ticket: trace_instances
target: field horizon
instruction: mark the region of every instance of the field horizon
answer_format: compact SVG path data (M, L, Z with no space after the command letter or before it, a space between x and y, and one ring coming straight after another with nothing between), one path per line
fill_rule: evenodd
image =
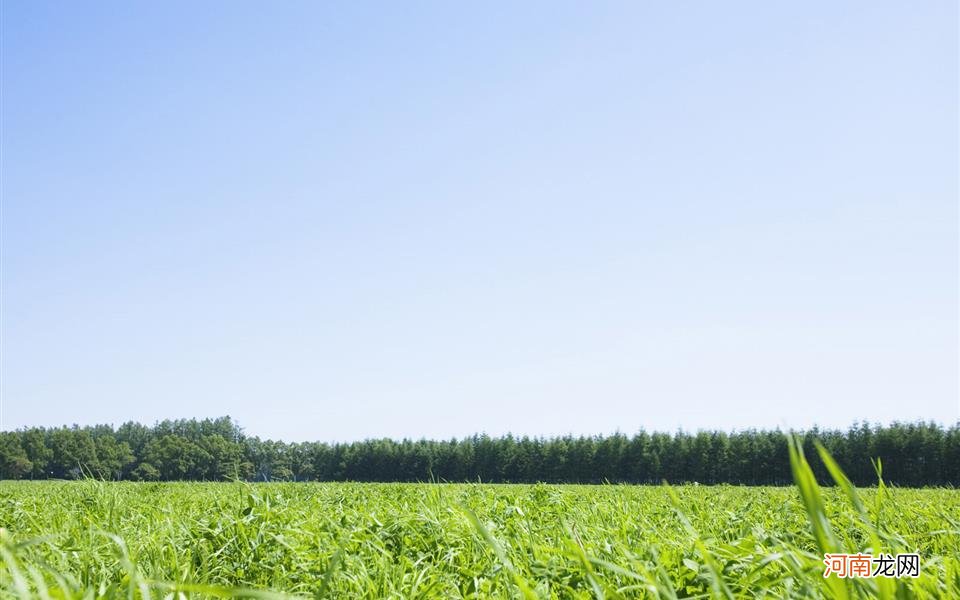
M623 485L323 482L113 482L87 478L76 481L0 481L0 594L14 598L162 597L233 598L452 598L734 598L746 595L783 598L946 598L960 594L960 491L953 488L910 489L887 485L878 460L876 488L856 488L820 442L813 446L835 485L820 487L800 439L791 436L787 447L794 486ZM872 564L900 564L901 557L913 558L914 571L871 577ZM853 559L866 561L866 574L846 575ZM827 571L842 556L843 574Z
M669 486L542 484L293 482L105 482L100 480L0 482L0 589L5 597L99 597L298 598L354 597L358 598L509 597L538 598L733 598L745 596L788 598L947 598L960 592L960 492L954 489L902 489L879 483L874 489L854 489L837 469L834 488L820 489L800 448L791 450L795 487L696 485ZM920 556L917 578L842 579L824 576L824 555L832 552L867 553L878 556L911 553Z
M933 422L895 423L885 426L856 423L845 430L813 429L802 431L747 429L740 431L656 432L587 436L534 437L477 435L450 440L372 439L347 443L303 442L290 443L250 436L230 416L213 419L184 419L160 421L151 426L130 422L115 426L28 428L0 433L0 479L72 479L91 477L107 480L162 481L311 481L553 483L683 483L753 485L788 485L793 483L788 454L788 439L796 437L810 457L814 474L821 484L830 484L831 474L814 449L818 442L827 449L855 485L874 485L881 467L886 482L903 487L960 486L960 422L948 427Z

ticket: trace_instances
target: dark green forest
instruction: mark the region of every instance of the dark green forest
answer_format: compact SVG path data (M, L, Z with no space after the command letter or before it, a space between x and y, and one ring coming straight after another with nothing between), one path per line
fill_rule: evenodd
M149 426L131 422L116 428L109 425L24 429L0 433L0 479L67 479L91 477L113 480L155 481L159 480L338 481L400 482L451 481L578 483L678 483L776 485L791 483L786 432L778 430L749 430L731 433L711 431L577 437L540 438L478 435L445 441L375 439L349 443L287 443L248 436L229 417L201 420L168 420ZM801 438L822 482L831 481L813 449L817 439L831 452L855 484L876 484L878 462L885 482L903 486L957 486L960 482L960 423L947 427L931 423L896 423L885 427L862 423L843 431L815 429L792 433Z

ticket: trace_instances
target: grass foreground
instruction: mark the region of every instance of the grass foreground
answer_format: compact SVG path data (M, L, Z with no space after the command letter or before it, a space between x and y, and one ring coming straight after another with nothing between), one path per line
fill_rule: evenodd
M0 482L0 594L5 597L75 598L284 597L455 598L498 597L553 598L687 597L856 598L960 598L960 491L944 489L852 488L840 477L836 487L820 488L808 475L801 456L795 466L796 487L501 485L472 484L220 483ZM918 552L922 561L917 579L824 579L823 553L832 552Z

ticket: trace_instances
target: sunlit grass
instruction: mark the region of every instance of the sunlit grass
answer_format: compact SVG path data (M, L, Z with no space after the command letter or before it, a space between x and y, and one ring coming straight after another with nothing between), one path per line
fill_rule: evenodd
M540 598L699 597L960 598L960 491L940 489L852 488L836 470L841 485L823 489L816 484L802 455L794 453L795 488L676 486L672 487L444 484L279 483L275 484L205 483L0 482L0 587L5 597L78 598L103 597L358 597L517 597ZM920 552L922 577L909 580L824 580L822 558L825 551Z

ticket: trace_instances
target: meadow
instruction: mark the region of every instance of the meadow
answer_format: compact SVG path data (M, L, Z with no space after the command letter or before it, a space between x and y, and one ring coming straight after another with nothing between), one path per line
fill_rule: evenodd
M853 488L837 470L837 486L819 487L802 457L796 457L794 487L577 485L177 482L30 481L0 482L0 585L3 597L75 598L280 597L401 598L713 598L769 597L774 598L960 598L960 491L949 489ZM822 557L827 551L918 552L921 558L921 575L916 579L824 579Z

